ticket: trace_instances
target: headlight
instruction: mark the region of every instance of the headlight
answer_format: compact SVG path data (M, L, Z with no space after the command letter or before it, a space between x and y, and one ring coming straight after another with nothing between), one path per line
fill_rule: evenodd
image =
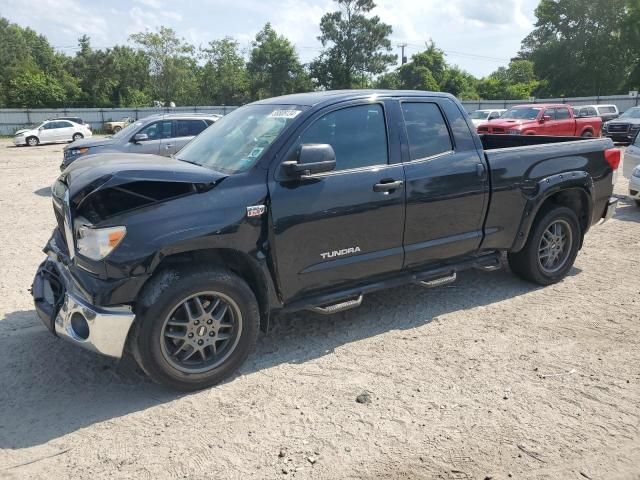
M75 156L79 155L84 154L87 152L88 152L89 148L75 148L70 150L70 154L71 156Z
M24 135L24 133L18 133L20 134L16 134L15 137L23 137Z
M509 129L508 131L507 129L507 134L514 135L520 135L521 133L521 131L517 129Z
M640 178L640 166L636 167L635 167L632 173L632 176Z
M602 128L602 130L607 131L607 129L609 124L610 123L607 122L603 123Z
M77 236L77 249L80 254L94 260L100 260L106 257L109 253L115 249L126 235L126 227L120 226L99 229L83 226L78 229Z

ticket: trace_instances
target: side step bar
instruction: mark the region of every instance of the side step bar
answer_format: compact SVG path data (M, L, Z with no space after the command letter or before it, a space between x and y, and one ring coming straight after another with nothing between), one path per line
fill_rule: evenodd
M434 279L430 280L422 280L417 282L418 285L428 288L434 288L452 283L456 281L457 277L457 273L454 271L449 275Z
M357 298L344 301L330 305L326 306L315 306L310 308L311 311L321 314L328 315L359 307L361 304L363 299L363 295L361 293Z
M493 271L502 268L501 252L493 251L489 253L474 257L470 257L434 268L422 271L404 271L392 276L370 283L338 291L323 294L295 301L284 306L280 312L291 312L303 310L308 310L323 314L331 314L361 306L363 295L377 291L413 283L428 288L433 288L454 282L457 278L457 273L461 271L474 268L486 271Z

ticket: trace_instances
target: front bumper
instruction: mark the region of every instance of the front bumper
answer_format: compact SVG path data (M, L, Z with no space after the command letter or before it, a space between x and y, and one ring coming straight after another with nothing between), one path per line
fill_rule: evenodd
M124 305L106 308L92 305L84 300L80 294L74 290L74 284L66 267L55 259L49 258L40 265L33 282L32 289L36 311L47 328L56 335L89 350L112 357L121 358L128 333L135 318L129 306Z
M602 223L606 222L608 220L613 217L616 211L618 203L618 198L614 197L610 197L605 208L605 210L602 217Z
M22 145L26 145L26 137L24 136L20 137L14 137L13 141L14 145L18 146Z

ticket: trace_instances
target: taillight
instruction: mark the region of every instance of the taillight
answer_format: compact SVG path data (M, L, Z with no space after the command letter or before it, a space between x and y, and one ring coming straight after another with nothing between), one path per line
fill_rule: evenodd
M604 155L605 153L605 159L610 166L613 170L617 170L620 164L621 160L621 150L616 148L615 148L605 150Z

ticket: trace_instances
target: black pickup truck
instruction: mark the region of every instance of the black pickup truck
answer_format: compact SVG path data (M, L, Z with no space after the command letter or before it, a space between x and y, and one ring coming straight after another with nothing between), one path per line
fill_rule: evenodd
M498 269L505 251L514 274L543 286L559 281L570 271L588 228L615 212L612 184L621 156L609 139L477 135L461 105L451 95L413 91L330 91L271 98L239 108L205 131L172 158L127 154L103 154L77 161L64 171L52 188L54 211L58 225L45 249L48 256L38 270L32 288L37 313L53 334L116 359L129 350L152 379L175 389L192 390L210 386L230 376L246 359L255 343L260 328L266 329L273 313L300 310L329 314L360 306L364 295L374 291L411 283L429 288L455 281L457 273L469 268Z

